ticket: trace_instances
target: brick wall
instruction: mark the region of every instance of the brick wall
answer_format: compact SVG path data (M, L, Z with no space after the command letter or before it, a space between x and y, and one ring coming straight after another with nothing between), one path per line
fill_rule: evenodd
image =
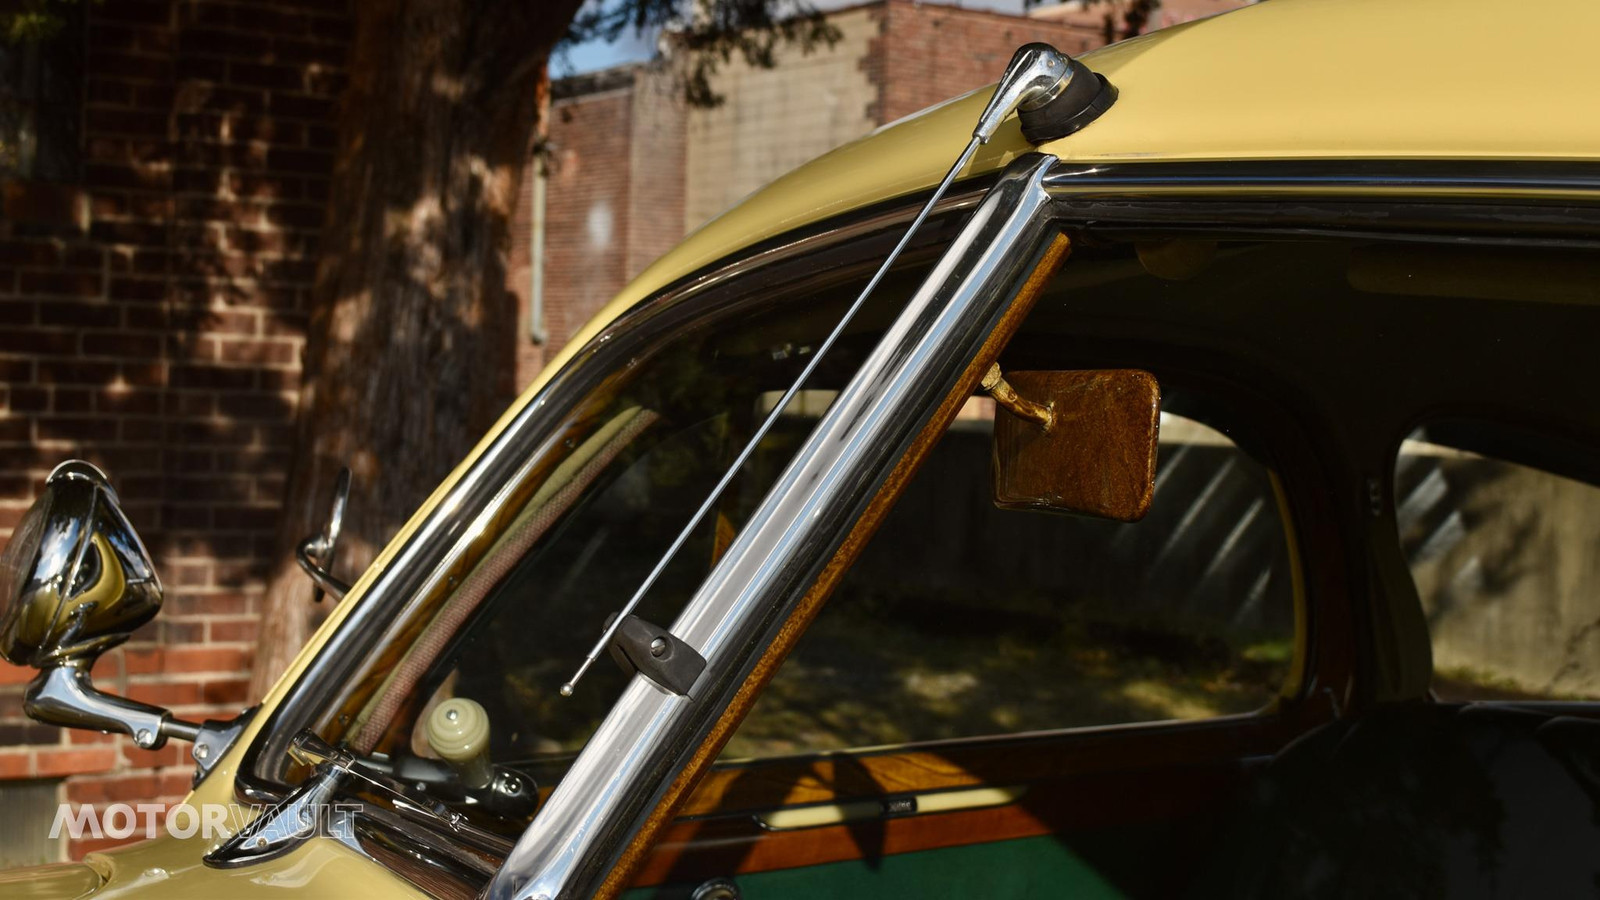
M624 274L629 280L677 244L683 238L686 195L687 118L680 87L671 74L659 69L646 69L637 74L633 94L632 129L629 163L631 176L630 213L627 222L627 244Z
M164 612L130 643L102 657L93 674L105 689L172 708L187 719L229 716L252 701L246 694L259 603L284 484L315 247L325 208L337 117L335 107L352 23L342 2L109 0L87 5L82 179L76 185L7 184L7 214L0 224L0 539L7 537L56 461L85 456L108 470L167 587ZM139 751L126 739L33 724L20 713L21 689L33 672L0 663L0 779L67 777L65 799L96 803L181 797L192 771L184 744Z
M627 165L632 127L632 79L625 84L577 98L560 98L552 104L545 230L544 320L549 337L543 351L553 355L571 334L625 283L627 196L631 180ZM527 382L533 373L519 373L519 387Z
M722 66L712 84L725 100L716 109L686 109L679 86L662 64L629 67L556 82L549 137L550 155L545 204L543 305L548 338L541 346L529 338L533 177L526 180L513 231L508 285L522 307L516 384L523 387L580 326L625 283L692 230L779 175L875 127L996 80L1018 45L1040 39L1077 54L1103 43L1098 15L1077 14L1058 20L921 4L910 0L881 0L829 13L842 38L835 45L808 55L780 46L775 69L751 67L736 59ZM1172 0L1184 9L1237 4L1241 0Z
M556 85L549 120L545 215L543 311L547 338L541 346L530 339L530 244L534 178L526 178L513 225L513 244L508 267L509 289L520 305L516 383L519 390L528 384L546 361L638 272L679 241L683 234L685 112L671 73L646 65L606 72Z
M919 4L913 0L887 0L873 9L880 21L879 35L863 65L878 88L878 100L872 114L878 123L887 123L997 80L1019 45L1035 41L1045 41L1074 56L1105 43L1098 29L1075 22L1013 16L988 11Z

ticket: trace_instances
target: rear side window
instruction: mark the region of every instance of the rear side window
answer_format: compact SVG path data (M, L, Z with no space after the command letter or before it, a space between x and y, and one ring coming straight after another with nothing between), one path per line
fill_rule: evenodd
M1478 425L1435 425L1416 430L1403 442L1396 462L1395 491L1400 538L1428 621L1434 659L1434 691L1443 700L1600 700L1600 487L1538 467L1499 457L1560 460L1561 454L1521 434Z
M1156 493L1148 517L1134 524L994 507L991 469L992 403L975 399L942 439L725 749L727 758L764 757L947 739L1248 713L1265 707L1284 689L1293 666L1295 607L1288 543L1276 492L1268 471L1220 431L1182 414L1163 412ZM1164 407L1180 405L1164 388Z

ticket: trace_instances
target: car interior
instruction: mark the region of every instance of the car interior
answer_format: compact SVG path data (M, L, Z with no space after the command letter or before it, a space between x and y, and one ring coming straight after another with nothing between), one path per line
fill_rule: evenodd
M920 886L1007 896L1291 896L1561 896L1592 892L1600 866L1593 852L1600 801L1600 723L1594 720L1600 660L1600 499L1593 452L1600 429L1579 363L1600 316L1586 252L1553 248L1447 247L1425 240L1360 240L1076 242L1073 257L1001 359L1006 370L1135 367L1155 372L1163 387L1161 463L1151 515L1135 525L994 509L985 492L982 415L958 420L732 741L725 759L642 873L640 896L676 896L709 878L730 875L747 896L915 894ZM1191 679L1205 704L1138 693L1138 641L1150 641L1169 692ZM1027 618L1028 588L1048 597L1058 620ZM794 830L771 826L773 809L811 810ZM900 813L943 793L958 798L931 816ZM853 710L833 694L849 682L873 705ZM896 664L898 644L913 646L917 665ZM959 637L927 633L935 621Z
M1139 523L995 507L992 468L995 404L981 395L968 402L637 873L630 897L693 897L726 879L744 896L911 896L934 888L990 896L1507 896L1530 884L1541 897L1593 890L1600 867L1592 847L1600 801L1600 729L1589 701L1600 698L1600 473L1593 461L1600 429L1581 362L1600 315L1583 251L1509 244L1445 245L1427 235L1280 239L1098 234L1087 230L1000 360L1005 372L1139 368L1161 385L1161 435L1152 506ZM429 753L415 726L441 697L470 696L491 711L495 762L529 774L547 795L603 714L624 673L595 671L607 688L570 701L554 698L571 621L599 621L652 557L618 563L607 548L657 546L702 494L704 460L726 457L808 350L805 322L828 321L831 299L693 346L679 370L663 363L646 395L621 391L571 461L503 535L527 560L483 575L462 611L396 683L363 748L395 758ZM874 308L782 418L740 482L642 609L662 623L705 573L853 367L885 315ZM767 372L747 382L708 392L705 371ZM565 507L561 486L596 487L596 501Z

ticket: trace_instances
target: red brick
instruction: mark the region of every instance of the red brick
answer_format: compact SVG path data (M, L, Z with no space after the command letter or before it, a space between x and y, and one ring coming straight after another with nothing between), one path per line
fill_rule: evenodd
M160 0L120 0L114 4L107 3L96 7L95 16L99 19L128 23L154 25L168 25L171 20L171 5Z
M77 186L30 180L0 181L0 221L38 227L43 229L69 231L82 229L87 211L87 197Z
M32 423L30 419L11 417L0 418L0 442L11 443L30 442L33 437ZM20 509L12 511L20 518ZM7 522L7 527L13 526L15 521Z
M67 749L41 748L34 751L35 761L34 774L38 777L51 777L104 772L113 768L118 763L118 755L115 746L99 746L101 747Z
M82 342L82 350L85 355L94 356L131 356L154 357L160 353L162 342L159 337L150 335L114 334L91 334L84 335Z
M270 36L260 33L249 33L213 28L193 27L184 29L180 38L179 47L183 53L244 59L267 56L274 44Z
M208 640L222 642L242 642L254 644L258 635L259 627L255 618L234 620L212 620L207 623L208 631Z
M36 304L30 301L6 301L0 303L0 325L12 326L27 325L33 324L36 318Z
M157 776L147 773L74 779L68 784L66 792L68 800L75 803L102 804L117 802L148 800L158 795L160 785Z
M58 263L60 255L57 245L53 242L35 241L0 242L0 264L32 266L52 266Z
M81 419L42 417L35 422L37 438L42 441L99 442L113 442L118 437L121 423L116 420L98 417Z
M91 225L91 237L110 243L155 246L166 246L168 231L166 225L151 223L119 222L99 221Z
M58 271L22 271L19 276L19 292L25 294L54 295L81 297L97 297L103 293L103 280L98 273Z
M337 105L333 100L317 97L286 94L274 94L271 103L271 110L274 115L321 120L332 120Z
M170 182L170 172L164 167L148 167L129 164L105 163L89 163L84 166L86 183L94 187L154 190L166 189Z
M25 778L31 775L31 756L28 752L11 749L0 748L0 780L7 780Z
M273 528L277 520L277 512L275 508L259 507L218 507L213 512L213 519L217 528L222 529L249 530L264 530Z
M98 246L85 244L75 244L66 246L62 259L62 264L70 268L87 268L98 269L103 266L105 259L105 254L102 248Z
M77 328L116 328L121 322L122 313L117 307L100 304L76 303L59 300L50 300L39 304L38 312L40 324L50 326L63 326Z
M116 278L111 280L109 288L109 295L112 299L125 300L159 301L166 298L168 291L168 284L163 279L146 279Z
M54 332L31 329L0 330L0 352L25 354L60 356L75 355L77 351L78 338L76 334L71 332Z
M221 672L226 673L248 671L253 653L247 649L228 647L188 646L167 649L163 672Z
M128 105L133 103L134 94L132 86L126 83L109 79L92 77L87 80L86 101L91 105L101 104L110 105Z
M85 127L90 133L98 135L126 135L163 138L167 137L168 117L162 113L131 110L93 108L86 114Z
M107 362L74 362L51 360L40 360L36 365L37 378L39 382L49 384L87 384L98 385L108 383L118 375L119 369L115 363Z
M278 395L264 394L232 394L219 397L217 401L218 411L223 415L231 418L253 420L282 420L294 410L293 400Z
M178 388L247 389L255 387L256 380L255 373L247 369L194 365L174 365L171 370L171 385Z
M271 170L306 174L318 176L324 176L331 172L333 165L332 153L312 150L297 150L281 148L274 148L267 154L267 165Z
M286 365L296 362L298 355L298 346L287 341L277 340L254 339L252 340L224 340L219 344L221 361L231 363L246 363L280 365Z
M173 77L174 67L170 59L156 56L119 52L105 52L95 54L94 66L97 73L131 80L159 82L169 81Z
M93 392L86 389L73 389L58 387L53 390L52 410L57 413L87 413L93 411Z
M215 705L244 706L251 698L249 687L249 678L237 678L235 679L218 679L206 681L203 688L203 695L206 703Z
M316 229L320 228L325 224L326 212L324 206L313 204L275 203L265 209L265 220L270 225L283 228Z
M142 415L159 415L162 407L162 394L155 391L126 389L120 390L107 389L96 392L94 405L97 412ZM118 340L132 340L132 336L118 336ZM89 341L93 336L85 336L85 343Z
M10 398L8 402L13 413L37 413L50 408L50 393L42 388L29 388L14 383L10 390Z
M129 737L120 737L117 747L131 768L150 769L184 764L187 752L187 746L173 741L159 750L145 750L138 748Z
M196 682L162 681L154 682L129 684L128 696L135 700L160 706L172 706L198 703L201 697L200 685ZM173 623L164 622L167 626Z
M343 44L297 40L280 36L273 41L274 56L282 62L295 63L319 63L327 66L342 67L346 61L346 52Z
M305 75L302 67L241 62L229 62L226 80L231 84L239 86L272 90L299 91L304 89L306 85Z

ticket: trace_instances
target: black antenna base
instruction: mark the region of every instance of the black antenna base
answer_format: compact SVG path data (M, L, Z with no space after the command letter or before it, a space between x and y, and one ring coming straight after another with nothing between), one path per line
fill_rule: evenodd
M1065 137L1080 130L1096 119L1113 105L1118 95L1116 88L1103 76L1094 72L1078 59L1070 59L1071 77L1061 93L1033 109L1019 108L1018 115L1023 135L1031 144L1036 145Z

